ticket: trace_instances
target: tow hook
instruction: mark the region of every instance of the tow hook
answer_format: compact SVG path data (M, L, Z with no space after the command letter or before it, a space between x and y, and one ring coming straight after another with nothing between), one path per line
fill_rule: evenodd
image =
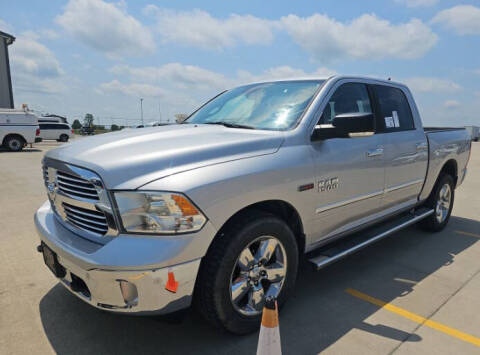
M36 248L39 253L42 253L43 251L43 246L42 245L38 245L37 248Z

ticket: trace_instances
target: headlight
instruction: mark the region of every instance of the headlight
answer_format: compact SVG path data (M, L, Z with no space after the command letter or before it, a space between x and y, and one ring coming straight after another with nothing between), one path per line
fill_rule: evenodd
M120 216L124 229L128 232L159 234L171 234L196 231L202 228L206 220L205 216L184 196L178 193L162 192L114 192Z

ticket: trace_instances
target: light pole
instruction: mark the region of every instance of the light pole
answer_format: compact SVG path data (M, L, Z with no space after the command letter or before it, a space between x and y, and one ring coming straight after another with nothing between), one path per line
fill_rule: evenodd
M161 110L161 106L160 97L159 100L159 122L163 121L162 120Z
M140 102L141 116L141 123L142 127L144 125L143 112L143 98L140 98Z

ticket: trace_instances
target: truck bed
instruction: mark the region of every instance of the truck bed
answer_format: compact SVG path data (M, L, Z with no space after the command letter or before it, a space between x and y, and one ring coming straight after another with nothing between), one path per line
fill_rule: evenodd
M429 161L424 187L420 196L420 200L427 198L431 191L444 164L449 161L453 161L453 169L458 178L457 186L461 184L465 175L465 170L469 155L470 149L470 142L469 135L464 127L452 128L454 127L423 127L428 141Z

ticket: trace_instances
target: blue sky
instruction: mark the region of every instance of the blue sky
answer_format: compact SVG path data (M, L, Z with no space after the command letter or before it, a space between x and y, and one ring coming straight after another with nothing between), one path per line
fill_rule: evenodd
M188 113L204 101L222 90L250 81L297 76L325 77L334 74L358 74L391 79L407 83L413 91L426 125L453 125L480 124L480 1L417 0L309 1L247 1L237 2L215 1L130 1L108 2L99 0L39 1L0 1L0 30L13 34L17 39L10 47L14 97L17 107L24 103L42 112L63 114L71 118L83 117L86 112L93 113L102 123L133 124L139 117L139 99L143 97L145 121L173 119L174 113Z

